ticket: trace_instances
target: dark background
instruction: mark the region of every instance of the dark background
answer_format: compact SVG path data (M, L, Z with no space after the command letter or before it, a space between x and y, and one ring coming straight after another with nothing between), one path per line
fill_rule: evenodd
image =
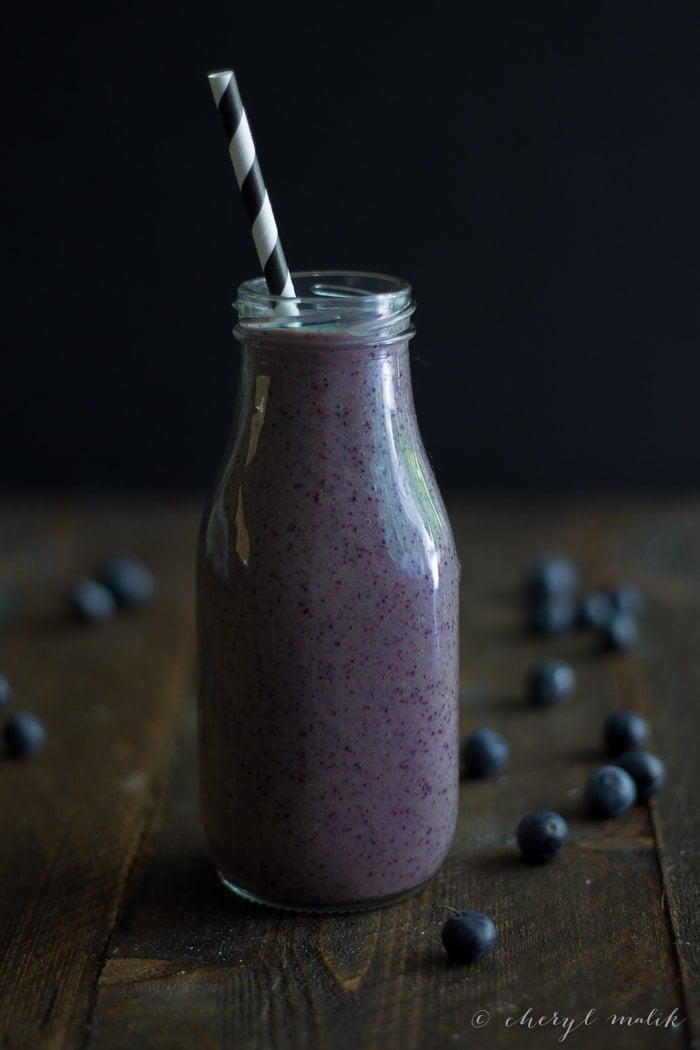
M228 434L237 372L232 303L236 285L259 269L206 75L212 68L235 67L289 264L294 269L354 268L395 273L412 281L417 304L413 375L421 429L439 480L446 489L543 490L697 486L700 473L698 402L700 375L700 145L700 4L695 0L552 3L493 2L420 5L168 3L38 4L15 8L4 28L3 88L4 334L0 435L2 488L59 492L94 488L200 492L210 485Z

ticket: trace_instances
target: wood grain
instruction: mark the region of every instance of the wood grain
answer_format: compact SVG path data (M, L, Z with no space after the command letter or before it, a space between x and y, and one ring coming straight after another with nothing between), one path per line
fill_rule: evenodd
M0 1023L4 1046L26 1048L39 1039L49 1046L81 1046L106 947L128 878L163 795L165 770L172 743L173 720L192 672L192 590L180 561L191 545L195 519L192 511L173 507L132 510L119 505L87 510L68 507L2 515L2 590L9 586L11 615L4 618L1 656L2 670L14 687L16 705L36 712L49 730L46 751L29 762L3 758L0 767L3 805L0 809L0 865L2 892L0 903ZM157 575L158 595L153 604L98 627L75 624L64 613L65 592L76 575L89 572L103 556L127 548L144 557Z
M0 763L4 803L0 813L1 937L0 1029L4 1047L187 1048L385 1050L466 1045L547 1047L559 1045L567 1023L577 1024L563 1045L587 1047L689 1047L700 1031L698 857L700 829L696 815L699 653L696 642L700 596L700 503L611 497L568 501L452 503L451 512L462 563L461 734L487 724L509 736L513 754L505 774L487 781L462 781L458 830L445 866L420 896L375 912L334 916L297 915L261 909L237 900L218 884L206 852L197 811L191 581L196 510L137 506L124 516L93 505L7 519L0 535L15 537L5 601L0 669L32 695L51 729L51 747L31 765ZM542 640L523 630L518 590L529 559L548 550L565 550L576 559L586 587L621 580L639 583L647 596L642 645L635 653L601 655L589 633ZM89 636L50 618L57 593L85 557L132 536L166 583L159 604ZM669 783L658 798L613 821L592 821L582 810L582 789L589 772L601 763L600 728L607 712L625 706L645 712L653 727L653 748L668 761ZM470 968L448 964L439 937L449 907L476 907L493 915L499 934L495 951ZM525 866L514 844L514 828L523 812L542 807L558 809L570 823L570 846L549 866ZM576 697L556 709L534 709L525 701L525 676L535 659L555 655L571 660L579 677ZM686 1022L676 1029L661 1027L674 1012Z

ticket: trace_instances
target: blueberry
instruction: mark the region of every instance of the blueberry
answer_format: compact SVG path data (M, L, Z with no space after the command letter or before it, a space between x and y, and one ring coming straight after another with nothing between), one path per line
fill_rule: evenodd
M551 860L560 853L566 843L568 836L568 828L564 819L555 812L542 810L527 814L520 821L516 830L516 838L524 859L531 863L544 863Z
M552 596L565 594L570 595L575 591L578 585L579 575L575 564L569 557L563 554L546 554L536 560L530 565L527 580L528 591L535 594Z
M578 603L578 626L584 628L592 628L601 631L607 627L614 613L615 609L610 594L602 591L592 591L580 596Z
M8 681L4 676L0 675L0 709L5 707L10 703L12 696L12 690Z
M493 948L496 938L496 930L492 919L479 911L465 910L452 914L444 925L442 931L442 941L451 962L466 964L474 962Z
M462 757L464 766L468 775L479 778L483 778L494 774L502 769L510 757L510 746L507 740L495 730L484 728L475 731L468 736L462 745Z
M111 591L119 605L125 607L133 607L144 604L152 598L155 590L155 581L152 573L142 562L132 555L128 554L121 554L110 559L102 566L99 576L100 581Z
M98 623L110 619L116 611L116 602L113 594L105 585L96 580L86 577L76 579L69 592L68 597L69 609L76 618L88 623Z
M611 588L608 592L608 596L611 604L614 611L620 613L626 613L636 617L644 610L644 597L642 591L636 585L628 584L622 584Z
M610 651L626 651L635 647L639 639L639 633L637 619L631 612L619 611L614 613L602 630L601 639L603 649Z
M577 604L573 596L565 593L557 594L543 594L530 594L526 603L526 618L527 624L532 631L540 635L551 636L560 635L571 631L576 626L578 615Z
M532 669L528 677L528 689L531 702L539 706L552 706L573 695L576 685L576 677L574 671L568 663L560 660L548 660L537 664Z
M598 818L605 818L618 816L630 808L636 802L637 790L633 777L618 765L606 765L593 772L587 782L584 797L586 807L592 816Z
M43 748L46 738L46 731L40 720L34 715L25 711L17 711L5 724L3 728L3 739L8 753L14 757L28 757L35 754Z
M604 753L614 757L629 751L640 748L647 740L650 732L648 722L640 715L631 711L618 711L609 716L604 723L602 733L602 742Z
M632 750L617 758L616 763L628 773L635 782L639 799L647 799L656 794L662 787L665 781L666 773L665 763L657 756L649 752L638 750Z

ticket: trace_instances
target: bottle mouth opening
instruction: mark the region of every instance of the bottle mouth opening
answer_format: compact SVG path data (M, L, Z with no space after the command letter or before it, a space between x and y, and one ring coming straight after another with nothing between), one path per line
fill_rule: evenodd
M411 316L415 308L409 283L402 279L387 275L369 272L331 270L293 273L292 279L296 293L295 297L283 297L269 293L264 276L241 283L234 305L239 317L239 328L244 331L309 329L362 337L374 332L395 336L409 330Z

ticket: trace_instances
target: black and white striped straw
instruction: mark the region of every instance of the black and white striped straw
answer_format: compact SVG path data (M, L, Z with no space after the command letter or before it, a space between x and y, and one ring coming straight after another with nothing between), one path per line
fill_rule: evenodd
M235 174L249 219L258 256L270 293L277 296L294 297L295 291L279 238L277 227L268 196L262 177L250 129L233 71L225 70L210 73L208 77L212 92L221 117L229 146L229 151Z

